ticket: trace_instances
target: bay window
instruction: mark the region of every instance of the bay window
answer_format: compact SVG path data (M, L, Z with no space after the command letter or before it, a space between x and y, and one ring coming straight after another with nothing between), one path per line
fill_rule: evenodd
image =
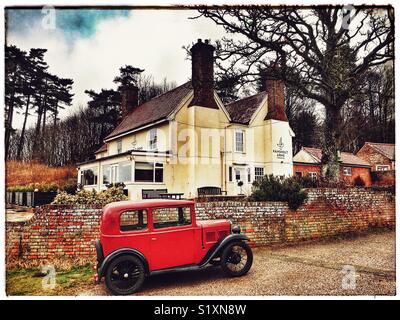
M132 165L131 161L126 161L118 164L118 182L128 182L132 180L132 172L131 167L132 169Z
M81 184L84 185L96 185L98 181L98 173L97 168L89 168L91 169L86 169L81 171Z

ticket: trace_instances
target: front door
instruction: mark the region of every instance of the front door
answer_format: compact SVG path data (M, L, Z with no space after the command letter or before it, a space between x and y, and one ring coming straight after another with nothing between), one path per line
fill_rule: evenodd
M156 270L192 264L195 262L194 251L195 251L194 240L195 228L191 220L191 212L190 207L166 207L162 208L152 208L152 221L153 227L150 236L150 246L151 256L149 260L150 270Z
M235 167L234 170L234 174L235 188L236 194L243 194L245 189L246 179L246 168L244 167Z

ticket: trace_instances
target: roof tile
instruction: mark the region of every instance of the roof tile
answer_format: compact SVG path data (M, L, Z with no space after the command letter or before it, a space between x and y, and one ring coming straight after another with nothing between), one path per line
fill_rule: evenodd
M186 83L150 100L134 108L121 122L105 139L109 139L121 134L158 121L166 118L169 114L175 110L184 98L184 97L188 95L192 89L191 81Z
M265 98L267 94L266 92L261 92L257 94L246 98L245 98L232 102L226 105L226 108L231 118L232 122L236 123L245 124L249 124L253 115L260 105Z
M340 155L340 162L344 164L354 165L365 166L370 166L370 164L364 160L351 153L345 152L341 152ZM322 150L317 148L303 147L304 150L313 156L319 161L321 161L322 155Z
M395 144L380 143L366 142L364 143L369 145L382 154L391 160L394 160L395 158Z

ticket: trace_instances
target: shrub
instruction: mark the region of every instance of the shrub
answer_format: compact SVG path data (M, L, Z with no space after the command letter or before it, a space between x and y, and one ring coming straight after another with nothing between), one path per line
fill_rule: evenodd
M304 188L314 188L318 186L318 180L309 176L303 176L301 177L292 177Z
M108 188L119 188L123 189L125 188L125 184L122 182L118 182L116 183L110 183L105 186Z
M67 184L62 187L61 190L67 192L69 194L76 194L77 189L78 187L76 183L69 183L71 184Z
M250 199L256 201L283 201L288 202L289 208L293 210L297 209L307 198L308 196L306 192L302 190L302 185L299 183L298 178L287 178L282 180L273 176L272 174L268 176L264 176L261 180L254 183L253 186L253 191Z
M354 180L354 186L359 187L364 187L365 185L365 181L359 176L357 176Z
M63 191L57 194L52 204L97 204L104 205L108 203L119 201L128 200L128 199L123 193L122 188L111 187L106 190L99 192L93 189L89 191L84 189L79 191L74 194L68 194L67 192Z

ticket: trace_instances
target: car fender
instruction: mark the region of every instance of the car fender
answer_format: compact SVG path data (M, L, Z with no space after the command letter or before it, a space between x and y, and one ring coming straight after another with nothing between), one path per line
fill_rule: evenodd
M217 243L211 248L210 249L206 255L200 263L199 266L202 267L206 265L214 258L219 255L222 250L230 243L234 241L249 241L248 237L242 234L231 234L221 240Z
M104 275L106 269L110 262L114 259L122 255L133 255L139 258L143 263L145 268L146 274L150 273L149 272L149 268L147 260L143 254L137 250L130 248L122 248L114 251L105 257L105 258L98 269L98 275L100 280Z

